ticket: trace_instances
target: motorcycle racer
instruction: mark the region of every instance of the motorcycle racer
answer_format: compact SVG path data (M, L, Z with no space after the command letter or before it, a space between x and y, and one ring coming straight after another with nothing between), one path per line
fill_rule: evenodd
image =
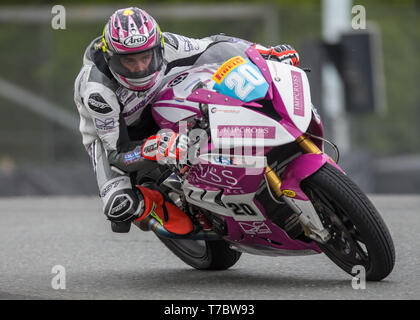
M83 143L91 159L96 177L105 215L111 222L113 232L128 232L132 221L140 222L151 216L160 222L167 231L179 234L189 234L193 229L192 221L185 213L165 198L152 183L143 183L135 188L136 182L140 177L156 168L156 159L167 156L169 150L177 150L171 154L180 155L178 144L180 136L175 133L169 138L155 134L159 129L151 115L150 106L162 86L163 81L171 69L191 66L203 52L213 44L221 41L240 42L252 45L266 58L275 58L282 62L298 66L300 57L291 46L283 45L268 48L239 39L222 35L217 35L201 39L194 39L168 32L162 32L153 17L143 10L135 7L118 10L110 17L101 36L93 40L84 53L83 65L75 81L74 90L74 98L80 117L80 130Z

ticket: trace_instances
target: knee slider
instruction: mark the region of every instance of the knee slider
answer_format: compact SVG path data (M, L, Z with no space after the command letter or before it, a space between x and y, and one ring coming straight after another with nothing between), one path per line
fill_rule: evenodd
M123 189L117 191L109 197L107 204L105 206L104 212L108 219L111 221L119 222L132 220L139 216L139 213L141 213L143 202L143 198L140 192L135 189Z

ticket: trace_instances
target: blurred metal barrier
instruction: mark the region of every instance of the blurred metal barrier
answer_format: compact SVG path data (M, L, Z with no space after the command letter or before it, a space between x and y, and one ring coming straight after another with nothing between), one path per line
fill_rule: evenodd
M413 193L420 194L420 154L411 154L409 155L389 156L380 158L376 161L375 172L375 185L374 189L376 193L382 193L411 194Z
M237 4L213 5L156 5L141 7L159 19L201 19L205 18L214 19L233 19L242 20L260 18L261 23L265 25L265 31L267 42L276 43L279 37L279 30L278 15L271 5L251 5ZM37 114L59 125L72 131L77 130L78 124L78 119L63 108L0 77L0 95ZM51 22L52 16L52 6L8 6L0 7L0 23L33 24L43 24ZM79 23L96 21L103 23L113 12L119 8L124 7L124 3L117 5L91 5L65 6L66 14L66 20Z
M276 43L279 39L279 19L277 11L273 6L269 5L245 4L180 4L146 5L144 6L139 3L143 9L148 12L159 21L161 19L172 19L176 20L191 19L226 19L243 20L259 18L264 26L266 39L267 43ZM51 12L52 6L28 6L23 7L19 6L5 6L0 8L0 22L21 23L27 24L40 23L51 21L52 16ZM118 9L130 5L122 3L117 5L71 5L65 6L66 12L66 17L69 22L88 22L97 21L102 23Z
M36 113L49 120L71 131L78 131L78 125L79 121L78 117L59 106L53 103L48 101L44 98L39 96L12 83L4 79L0 78L0 96L1 96L31 111Z

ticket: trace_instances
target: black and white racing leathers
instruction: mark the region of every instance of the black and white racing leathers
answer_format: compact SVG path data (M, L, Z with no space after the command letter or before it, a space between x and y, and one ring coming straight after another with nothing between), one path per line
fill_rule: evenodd
M112 76L106 64L99 46L102 37L98 37L86 49L83 59L83 66L75 81L74 94L74 99L80 115L80 131L82 135L83 143L90 156L96 176L105 215L112 221L126 221L134 218L142 213L142 198L133 184L131 173L136 172L147 167L149 160L142 159L140 150L141 142L158 131L158 127L153 120L150 110L150 105L164 82L161 78L155 85L145 92L132 91L120 85ZM171 69L186 67L194 63L195 59L213 42L220 40L220 35L202 39L193 39L170 33L164 33L165 46L164 51L164 68L161 77L166 77L165 72Z

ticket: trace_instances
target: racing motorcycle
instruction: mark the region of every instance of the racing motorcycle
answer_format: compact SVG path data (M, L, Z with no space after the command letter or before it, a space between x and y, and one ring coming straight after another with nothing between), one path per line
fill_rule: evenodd
M160 188L171 200L190 216L194 224L194 231L187 235L178 235L167 232L157 220L149 219L147 225L171 251L187 264L199 270L224 270L234 265L243 253L270 256L308 255L324 253L339 267L350 275L354 266L365 267L367 280L378 281L388 276L393 269L395 258L393 242L387 227L372 203L330 156L324 152L324 144L330 142L324 138L321 119L311 101L309 84L305 70L270 59L264 59L253 46L237 54L230 49L230 58L218 63L203 63L178 73L164 85L152 107L153 118L161 128L170 129L176 132L185 129L191 134L197 128L208 135L203 139L193 161L183 166L173 166L164 179L160 179ZM220 55L214 45L213 55Z

